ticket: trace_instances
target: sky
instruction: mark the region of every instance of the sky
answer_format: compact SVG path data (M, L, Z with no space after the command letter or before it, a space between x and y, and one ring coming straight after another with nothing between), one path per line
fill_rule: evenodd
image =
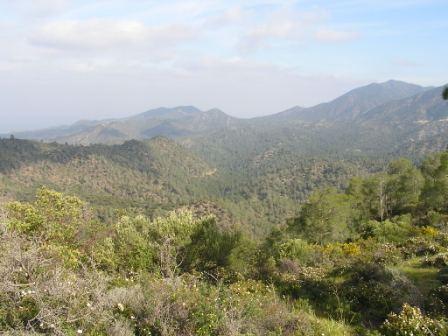
M448 51L448 0L249 0L40 0L0 0L0 132L26 130L71 123L81 119L96 119L125 117L162 106L194 105L204 110L218 108L231 115L246 118L275 113L296 105L309 106L332 99L357 86L394 79L425 85L439 86L448 82L448 67L445 62Z

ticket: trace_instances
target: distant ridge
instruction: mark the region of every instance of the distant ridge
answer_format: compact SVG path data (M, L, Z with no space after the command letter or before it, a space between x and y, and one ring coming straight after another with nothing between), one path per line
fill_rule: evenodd
M176 139L190 146L200 143L202 150L207 153L207 148L213 148L217 151L222 151L224 146L227 151L232 151L235 146L241 146L248 152L254 151L250 146L258 147L262 142L266 147L287 145L301 152L307 146L331 147L338 148L344 143L351 148L350 142L354 139L362 143L370 144L369 149L405 147L415 140L411 133L417 133L422 141L437 141L438 146L444 142L447 105L441 98L441 88L430 88L395 80L380 83L374 83L354 89L331 101L307 108L297 106L273 115L248 119L241 119L230 116L218 109L203 111L193 106L163 107L146 111L126 118L95 121L80 121L70 126L14 134L18 138L31 139L73 144L119 144L132 139L142 140L159 136ZM206 154L216 156L213 152Z
M324 103L308 108L304 108L296 107L277 114L266 118L283 118L287 117L307 122L316 122L320 121L337 122L349 121L354 120L357 116L370 110L387 102L412 96L427 90L427 88L417 85L395 80L391 80L383 83L374 83L352 90L330 102Z
M15 134L16 137L26 139L50 141L55 141L60 143L83 144L85 145L97 143L112 144L119 144L131 139L144 139L151 138L155 136L165 136L171 138L176 138L191 135L202 135L233 124L238 119L232 117L217 109L213 109L208 111L203 111L193 106L177 106L179 107L169 108L163 107L147 111L127 118L92 121L87 120L79 121L69 126L64 126L28 132L19 132Z
M147 118L154 118L158 117L165 118L170 115L172 116L175 115L188 115L201 112L199 109L193 106L177 106L179 107L169 108L163 107L150 110L137 115L130 118L140 117Z

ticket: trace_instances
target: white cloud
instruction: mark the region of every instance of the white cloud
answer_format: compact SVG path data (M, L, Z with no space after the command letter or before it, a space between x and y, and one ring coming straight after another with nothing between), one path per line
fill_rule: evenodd
M68 7L71 1L69 0L5 0L0 0L0 4L17 12L21 14L26 16L39 17L44 17L52 15L59 13L64 10Z
M261 48L274 46L283 43L295 45L317 40L323 42L340 42L352 40L360 36L357 32L335 30L326 28L327 23L330 17L330 13L323 9L317 9L305 11L298 10L296 7L286 5L271 13L269 19L258 25L248 27L246 33L239 43L239 49L245 53L257 50Z
M31 36L30 41L35 45L53 48L63 50L77 49L86 50L95 50L133 48L144 49L148 47L153 47L162 48L171 45L193 38L196 35L192 28L179 25L173 25L150 27L138 21L126 20L116 20L92 19L91 20L79 21L74 20L68 21L55 21L47 23L41 27Z
M9 128L31 128L68 123L81 119L123 117L161 106L195 105L202 109L217 107L230 114L241 117L250 117L274 113L298 104L310 105L333 98L358 84L356 80L326 76L308 76L300 73L296 69L257 63L237 58L221 59L208 57L195 60L180 61L169 68L162 68L151 65L102 61L92 62L72 62L64 67L59 68L50 63L42 64L40 68L18 70L12 74L0 76L0 90L3 96L0 102L0 111L13 111L16 123L2 124L0 128L7 132Z
M398 59L382 41L402 38L409 29L400 22L371 22L370 11L391 8L394 1L349 0L333 1L291 0L61 0L0 0L0 111L11 111L18 125L29 119L31 124L37 119L56 124L83 118L124 116L161 105L197 104L202 108L217 106L234 115L249 116L271 113L299 104L309 105L334 97L347 89L366 82L340 76L379 79L411 75L438 78L446 76L436 64L428 75L428 67L411 68L412 62ZM374 52L337 45L361 37L372 46ZM414 52L405 56L428 65L430 54L420 56ZM445 55L442 42L430 55ZM326 53L330 51L336 54L326 63ZM377 54L388 52L383 61ZM413 39L413 34L406 34L408 42ZM400 34L391 34L390 29L399 30ZM396 0L405 7L406 0ZM33 113L40 118L27 118ZM427 0L408 0L422 3ZM427 31L431 21L423 27Z
M316 30L315 36L317 40L325 42L342 42L351 41L360 37L360 34L356 32L348 31L343 31L328 29L321 29L317 31Z
M292 21L284 20L280 22L273 22L266 24L261 25L250 31L247 34L239 43L238 48L245 53L247 52L254 51L260 48L267 46L274 41L283 40L289 40L294 39L298 40L302 34L298 28L298 24Z
M206 28L217 29L224 28L228 26L236 23L240 23L246 17L247 13L243 10L241 6L235 6L227 9L222 10L217 13L219 14L213 14L205 19L204 27Z
M299 24L291 20L286 20L282 22L274 22L267 24L261 26L257 28L250 32L249 36L256 39L261 38L273 38L271 37L286 38L291 37L297 33L297 29Z

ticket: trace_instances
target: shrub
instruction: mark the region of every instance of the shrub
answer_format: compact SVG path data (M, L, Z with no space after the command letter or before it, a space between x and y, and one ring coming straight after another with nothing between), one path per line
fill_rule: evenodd
M413 237L408 240L401 245L403 248L404 253L408 256L418 256L433 255L441 252L443 248L436 242L432 239L426 237L420 236L418 237Z
M113 243L117 266L119 270L126 271L130 271L149 270L153 264L153 260L155 253L154 249L150 244L145 229L149 224L145 217L139 216L132 218L126 216L121 218L119 222L114 227ZM98 261L104 263L108 262L104 255L104 249L110 249L113 247L106 245L112 243L106 239L100 247L103 251L98 252L103 254L103 259ZM111 259L108 263L115 264Z
M411 302L418 305L422 300L421 294L413 284L408 279L401 275L388 269L383 265L372 263L360 263L349 270L350 278L342 284L342 289L343 295L347 301L351 303L353 311L360 312L363 319L372 323L378 323L384 320L390 311L398 310L405 302Z
M394 218L391 220L387 220L380 222L371 220L364 224L362 230L364 232L369 232L369 235L376 238L379 241L385 243L400 243L405 241L409 238L414 234L414 229L411 223L411 217L406 215Z
M289 239L277 246L278 251L277 252L279 259L290 259L295 261L302 265L306 265L312 258L314 253L314 249L312 245L310 245L305 241L301 239L297 238L295 239Z
M437 315L446 316L448 315L448 285L445 284L431 291L429 299L429 309Z
M448 253L444 252L446 253L439 253L424 260L426 265L437 267L440 268L448 266Z
M184 256L182 266L185 270L211 273L216 275L217 269L229 266L232 252L239 244L241 239L241 234L238 232L221 232L218 227L214 218L210 218L202 221L197 227L190 237L191 242L183 248L183 252Z
M325 189L314 192L309 198L307 202L301 209L299 217L292 221L289 226L289 230L293 233L313 243L324 244L336 241L344 241L349 237L355 215L353 209L351 198L347 195L338 193L333 189Z
M15 236L14 233L8 233L0 236L0 297L0 329L12 329L17 331L34 330L49 334L70 334L70 330L76 330L80 327L88 332L100 329L110 321L108 313L103 299L106 291L107 278L93 269L81 269L77 271L63 267L60 260L48 257L46 250L42 248L44 242L37 239L30 241L22 237Z
M407 336L411 335L416 336L432 336L436 335L441 336L447 335L447 327L444 323L432 319L423 315L419 308L413 307L407 304L404 304L402 310L399 314L391 313L382 326L382 333L386 336Z
M428 226L438 228L446 228L448 223L448 218L447 214L441 213L436 211L430 210L423 219L423 220Z
M438 280L442 282L444 284L448 284L448 267L442 267L439 271L437 275Z
M248 238L243 236L236 246L232 250L228 258L230 272L231 271L235 273L240 277L247 278L253 278L258 276L258 269L259 245L255 242Z

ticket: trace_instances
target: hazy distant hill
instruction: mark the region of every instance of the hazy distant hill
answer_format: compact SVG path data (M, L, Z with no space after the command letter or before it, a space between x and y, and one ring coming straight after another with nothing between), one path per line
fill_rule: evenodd
M100 121L85 121L56 129L16 134L16 137L32 138L63 143L82 144L102 143L107 144L120 144L131 139L148 139L160 135L177 140L212 165L233 173L262 175L264 170L269 171L280 162L290 162L294 164L290 159L299 160L304 157L334 157L344 159L355 157L393 157L397 154L419 156L428 151L435 151L447 147L447 118L448 105L441 97L442 88L427 88L403 82L392 80L384 83L375 83L355 89L330 102L307 108L298 107L270 116L245 120L232 117L217 109L202 111L192 106L182 106L174 108L159 108L123 119ZM282 169L294 169L283 163Z
M319 147L324 147L327 141L331 147L344 145L355 133L359 142L380 142L384 140L390 147L389 139L375 138L375 134L370 134L369 130L378 129L383 124L388 128L392 122L395 128L407 129L425 125L426 133L436 134L441 126L432 124L437 116L444 116L445 104L440 97L440 88L427 88L399 81L392 80L384 83L375 83L355 89L332 101L308 108L296 107L270 116L245 120L232 117L217 109L202 111L192 106L181 106L173 108L159 108L123 119L96 121L83 121L67 126L38 131L17 133L15 137L75 144L90 144L94 143L119 144L132 139L148 139L158 135L180 140L194 147L195 143L210 143L219 153L227 149L214 146L221 143L226 147L231 143L235 144L236 139L241 146L254 145L258 147L264 143L268 150L273 144L286 143L300 152L309 146L316 147L315 141L320 141ZM420 111L431 104L435 104L426 116ZM378 132L382 138L384 132Z
M390 145L396 148L398 152L407 155L410 153L420 155L426 152L445 149L448 144L448 103L441 98L442 88L434 88L404 99L392 101L370 110L357 118L354 126L364 130L365 133L377 134L379 139L395 138L395 141Z
M399 81L392 80L384 83L373 83L369 85L355 89L330 102L325 103L309 108L296 107L266 118L273 119L293 119L308 122L345 122L354 120L357 116L383 104L391 101L413 96L428 89L420 86Z
M59 127L37 131L25 132L19 132L14 135L19 138L51 141L55 141L60 143L81 144L85 145L94 143L115 144L123 143L124 141L134 139L147 139L156 136L164 136L172 138L202 135L224 128L232 126L238 119L229 116L217 109L213 109L208 111L203 111L191 106L181 106L173 108L160 108L152 110L130 117L121 119L98 121L86 121L78 122L70 126Z
M183 140L184 144L212 164L223 170L243 172L248 180L254 175L258 180L258 186L262 186L259 193L276 191L300 201L313 187L329 184L339 186L344 185L344 176L382 169L388 161L402 155L418 159L427 153L445 149L448 143L448 103L441 98L442 88L425 89L397 82L390 82L365 87L327 104L328 111L339 111L337 107L346 104L357 108L347 109L348 117L338 117L332 113L326 114L332 118L300 121L294 113L254 119L231 129L220 130L209 136ZM421 91L405 98L395 99L382 103L386 98L385 88L397 89L395 97L415 91ZM383 93L383 99L374 98L370 103L364 101L372 88ZM354 104L355 99L364 102ZM299 108L300 114L307 109ZM365 110L359 107L365 105Z
M223 130L210 137L196 141L196 146L203 152L207 152L207 148L212 147L214 152L208 154L213 157L215 153L224 152L234 156L236 162L247 156L258 157L264 153L279 153L281 149L303 155L313 155L317 154L332 155L336 154L344 156L362 154L379 156L388 155L420 155L427 151L437 151L445 148L448 142L448 103L441 98L442 88L425 88L397 81L390 81L385 83L369 85L352 91L328 103L309 108L298 107L275 115L250 120L245 124L241 124L239 129Z
M403 99L390 101L380 106L370 110L363 114L358 118L357 122L365 126L374 127L383 127L388 126L396 128L397 127L401 128L412 127L416 125L425 125L434 122L443 122L447 121L448 115L448 107L446 102L442 100L442 88L434 88Z

